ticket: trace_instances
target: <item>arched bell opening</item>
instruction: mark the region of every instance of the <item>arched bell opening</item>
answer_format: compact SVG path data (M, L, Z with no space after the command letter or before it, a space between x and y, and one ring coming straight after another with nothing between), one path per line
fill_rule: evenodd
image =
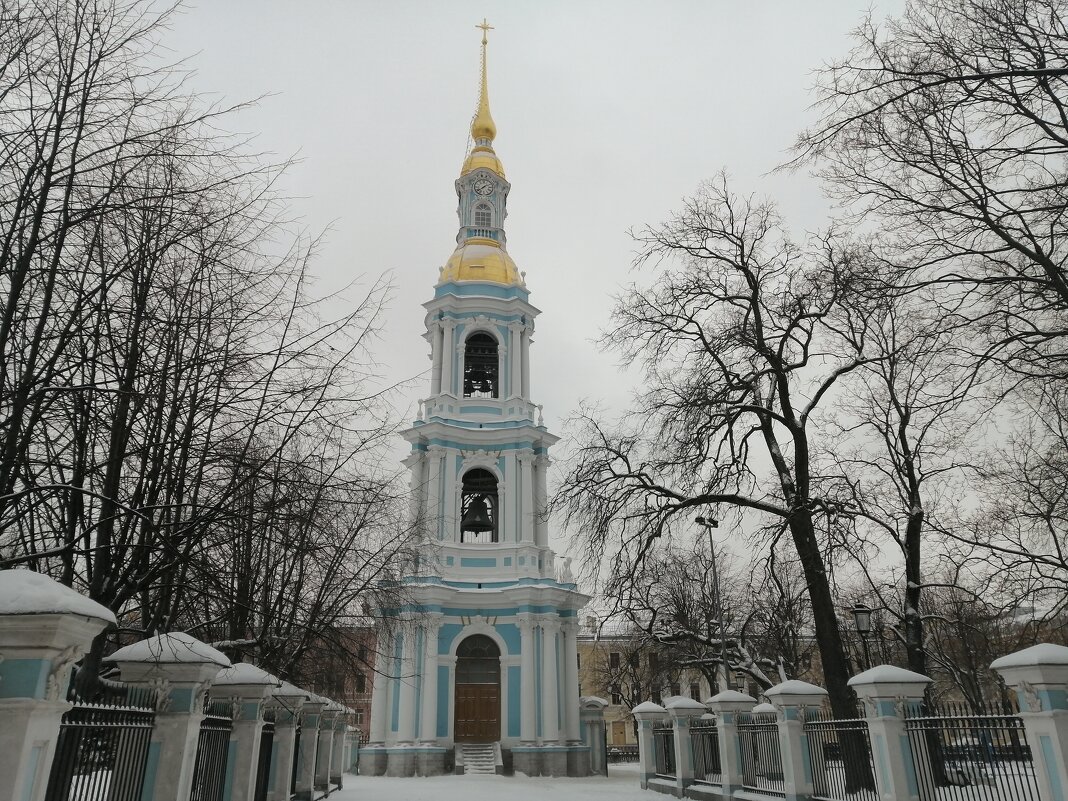
M463 397L486 398L499 398L499 361L497 340L492 336L484 332L476 332L467 338L465 345L463 388Z
M456 651L455 710L454 741L459 742L494 742L500 739L501 732L500 697L501 668L500 663L500 649L490 637L482 634L472 634L460 643Z
M478 467L465 473L462 477L460 543L497 543L499 535L499 504L497 478L490 471Z

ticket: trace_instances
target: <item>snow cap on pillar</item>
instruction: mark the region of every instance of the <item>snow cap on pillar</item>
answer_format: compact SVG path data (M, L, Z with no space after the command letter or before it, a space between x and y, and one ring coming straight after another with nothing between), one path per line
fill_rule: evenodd
M207 686L212 682L221 667L230 667L230 660L221 652L183 632L175 632L155 636L124 647L111 654L105 661L117 663L123 681L138 682L163 678L172 683ZM182 705L192 707L192 695Z
M1007 685L1015 690L1023 711L1034 712L1068 708L1068 700L1064 691L1068 688L1068 647L1043 643L1003 656L991 663L991 668L1000 673Z
M681 696L676 696L666 704L666 708L669 714L673 717L698 717L707 712L706 706L698 701Z
M817 704L828 695L826 689L800 680L788 680L772 687L765 691L764 695L775 707L796 706L808 706Z
M46 575L26 569L19 568L0 571L0 615L66 614L101 620L114 625L117 619L112 611Z

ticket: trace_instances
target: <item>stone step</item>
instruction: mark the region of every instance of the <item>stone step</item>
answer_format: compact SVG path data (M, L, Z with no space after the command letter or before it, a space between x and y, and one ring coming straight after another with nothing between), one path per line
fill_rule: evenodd
M472 745L463 745L462 750L465 775L494 775L496 771L496 762L495 747L491 744L476 744Z

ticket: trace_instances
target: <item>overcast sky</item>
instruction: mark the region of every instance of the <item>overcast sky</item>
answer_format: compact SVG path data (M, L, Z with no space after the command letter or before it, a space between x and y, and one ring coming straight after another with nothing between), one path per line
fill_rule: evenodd
M256 134L257 147L281 157L300 155L284 183L296 212L312 232L331 228L315 264L322 292L390 270L396 283L380 354L394 380L428 369L421 303L429 299L440 267L453 250L457 226L454 181L458 175L477 98L480 32L474 26L486 16L490 24L489 81L492 110L499 132L494 145L512 185L507 225L509 252L526 275L533 303L542 310L532 348L533 400L544 404L546 422L554 431L582 399L603 399L613 407L625 404L629 381L592 342L606 323L612 292L638 276L630 269L635 249L627 229L661 221L704 180L726 167L737 190L775 198L788 221L801 232L821 227L828 210L814 181L806 175L767 174L784 160L798 130L811 122L813 71L851 48L848 36L871 6L878 15L900 11L900 0L711 0L688 2L554 1L347 2L260 0L200 0L177 18L165 42L195 70L191 87L228 102L267 96L236 119L240 131ZM426 396L429 383L419 382L411 398Z

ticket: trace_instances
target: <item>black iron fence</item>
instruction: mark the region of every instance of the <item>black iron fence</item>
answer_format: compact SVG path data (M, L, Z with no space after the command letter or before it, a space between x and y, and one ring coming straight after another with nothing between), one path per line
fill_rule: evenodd
M670 725L666 727L654 727L653 732L655 775L673 779L676 774L676 764L674 742L674 732Z
M694 758L694 781L715 784L722 784L722 771L720 755L718 732L716 725L703 723L690 726L691 739Z
M221 801L224 789L226 771L229 753L229 742L235 715L231 702L223 701L207 701L204 706L205 716L201 724L194 769L191 801Z
M626 744L606 745L607 759L608 763L633 763L639 761L639 748L637 744Z
M1032 759L1021 719L1012 705L987 704L978 708L964 703L935 705L918 705L906 710L906 730L922 794L946 801L972 801L980 797L984 801L1039 801Z
M139 801L142 794L146 763L155 715L157 692L143 688L131 688L111 682L94 690L90 699L79 698L72 688L67 698L75 705L63 715L45 797L46 801L76 801L101 798L110 801Z
M299 767L301 758L301 749L302 737L301 739L302 724L299 718L298 719L294 731L293 761L290 774L290 796L294 795L296 791Z
M756 790L770 795L785 796L785 789L777 725L774 715L743 713L738 715L737 725L743 782L744 789Z
M275 712L267 709L264 713L264 722L261 728L261 735L257 766L254 801L266 801L273 764L273 756L275 721Z
M813 798L831 801L877 801L878 795L867 722L864 718L834 719L832 713L825 711L810 712L803 726L809 745L809 760L814 790Z

